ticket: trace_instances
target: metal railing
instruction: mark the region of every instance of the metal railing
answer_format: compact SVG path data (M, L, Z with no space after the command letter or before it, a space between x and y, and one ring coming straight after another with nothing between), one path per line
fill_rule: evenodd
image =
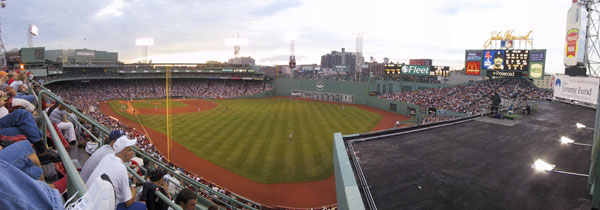
M87 188L80 176L71 159L60 139L47 113L42 110L41 104L44 97L48 97L58 103L63 105L69 110L92 125L100 130L100 138L99 140L94 134L78 122L77 123L101 145L103 143L100 139L104 139L102 137L110 133L109 129L83 114L78 111L77 109L61 100L60 98L44 88L36 96L38 104L37 109L38 114L43 118L42 126L43 140L47 144L47 135L45 135L48 127L51 127L48 131L56 148L65 168L67 175L67 185L68 189L67 194L70 197L77 193L77 198L81 198L87 191ZM181 208L170 200L164 195L157 191L156 193L160 199L167 203L172 209L181 210ZM129 168L127 168L130 174L140 181L144 182L144 179L139 176Z
M172 209L177 210L184 210L178 205L177 205L166 196L162 193L159 191L155 191L155 193L161 200L169 205ZM140 176L132 169L128 167L126 167L127 171L136 179L141 183L147 182L146 181L146 180ZM136 189L136 193L138 190L139 189Z
M75 121L76 124L95 141L97 141L99 146L102 146L104 137L109 135L110 130L103 125L78 111L75 107L66 103L46 88L38 84L42 90L35 96L37 101L41 105L37 106L37 111L45 120L42 127L42 133L50 132L53 142L57 147L61 159L65 164L65 168L69 177L68 179L69 187L68 195L70 196L76 191L79 197L83 196L87 190L83 181L79 175L68 154L61 142L47 114L43 111L41 106L42 102L46 97L62 105L80 118L89 123L92 128L88 129L79 122ZM248 209L260 209L261 205L243 197L238 195L234 195L235 197L251 203L260 208L256 208L238 200L221 193L187 176L181 174L177 174L167 165L134 147L135 152L150 160L154 164L161 168L165 169L188 185L193 187L198 195L198 200L204 203L215 204L200 195L205 194L199 190L202 189L206 191L211 195L216 195L221 204L231 209L239 209L239 206ZM128 171L140 181L144 179L136 174ZM99 138L93 133L94 128L99 130ZM179 207L170 201L169 205L173 208ZM47 137L43 134L43 141L47 143ZM161 194L163 199L168 197ZM49 125L51 129L47 131ZM146 168L143 172L147 173Z
M228 208L233 209L240 209L236 205L237 205L247 209L258 210L256 209L261 209L261 205L258 204L250 200L238 195L234 195L235 197L243 199L243 200L251 203L259 208L253 207L245 203L231 197L217 191L216 191L210 187L203 184L188 176L174 172L176 171L160 161L150 155L141 152L138 148L134 148L134 151L138 154L149 160L152 164L156 164L160 168L166 169L170 174L175 177L182 181L186 184L194 188L195 192L200 195L205 193L200 192L199 189L202 189L206 191L211 195L216 195L219 199L220 203ZM207 199L202 201L208 201ZM237 204L233 206L232 204Z

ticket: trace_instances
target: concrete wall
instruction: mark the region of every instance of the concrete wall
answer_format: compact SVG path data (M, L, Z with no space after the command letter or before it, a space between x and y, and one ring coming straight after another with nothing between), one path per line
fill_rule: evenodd
M336 193L338 208L341 210L363 210L365 209L357 183L351 165L343 140L341 133L334 133L334 146L333 150L334 156L334 171L336 187Z

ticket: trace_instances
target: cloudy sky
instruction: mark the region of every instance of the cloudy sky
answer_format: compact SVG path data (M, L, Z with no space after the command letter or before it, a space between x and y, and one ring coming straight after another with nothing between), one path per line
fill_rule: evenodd
M252 56L261 65L286 64L290 49L289 44L291 39L295 39L298 64L320 63L320 55L343 48L354 52L357 33L364 33L364 54L367 59L372 55L378 62L387 57L394 61L406 62L410 58L432 58L435 65L448 65L458 68L464 67L464 49L480 49L493 31L514 30L516 35L523 35L532 29L534 48L548 50L546 70L550 72L563 72L563 48L565 37L566 13L571 4L572 0L438 0L418 1L396 0L227 0L78 0L28 1L7 0L7 7L0 10L2 29L2 37L7 49L19 48L27 45L26 33L28 24L35 24L39 29L39 36L34 37L34 46L44 46L48 49L85 48L118 52L120 60L128 63L138 61L141 56L141 48L135 46L135 40L139 38L152 37L156 43L147 51L152 62L204 62L208 60L224 61L233 56L233 48L225 45L224 38L239 36L248 39L249 44L241 48L241 56Z

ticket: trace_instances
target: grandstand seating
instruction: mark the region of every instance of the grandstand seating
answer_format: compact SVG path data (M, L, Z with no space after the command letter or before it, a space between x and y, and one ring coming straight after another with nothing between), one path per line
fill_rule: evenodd
M410 91L390 93L379 96L381 98L409 103L427 107L433 107L439 110L444 110L471 115L477 115L486 113L490 109L491 101L491 94L497 91L502 98L514 98L545 99L551 97L551 93L549 91L537 88L529 80L512 78L510 79L503 79L489 80L463 85L431 89L426 89L413 92ZM423 119L424 123L443 120L440 117L431 116Z
M135 152L144 158L149 160L152 166L164 169L181 181L179 188L192 188L198 195L198 208L203 209L211 205L216 204L227 209L271 209L238 195L204 179L198 174L194 174L165 160L161 153L155 149L147 137L124 124L92 110L97 110L98 101L117 98L156 98L165 97L165 85L164 80L151 79L131 79L129 80L92 80L88 82L72 81L50 83L46 87L39 85L39 92L29 92L36 96L36 101L39 105L36 110L42 121L41 129L43 133L48 132L56 149L64 165L68 178L68 185L67 196L81 197L85 194L86 188L71 157L61 140L60 133L55 129L47 129L51 123L49 117L42 109L41 103L47 103L51 101L65 105L67 109L77 115L83 122L74 122L79 129L78 134L87 136L102 146L104 137L108 135L111 129L117 128L129 131L137 138L138 142ZM420 90L415 92L401 92L382 95L381 98L402 101L409 103L462 113L470 115L480 114L489 107L489 95L495 91L504 97L548 98L550 93L534 88L528 80L512 80L500 79L471 84L444 88ZM232 98L255 94L272 90L272 86L262 81L248 80L173 79L170 95L175 96L203 98ZM143 176L151 169L142 169L141 177L137 172L127 168L134 177L142 182L147 179ZM430 123L453 118L429 117L422 119L422 123ZM166 202L174 209L179 208L163 194L156 192L160 199ZM44 136L45 142L48 137Z

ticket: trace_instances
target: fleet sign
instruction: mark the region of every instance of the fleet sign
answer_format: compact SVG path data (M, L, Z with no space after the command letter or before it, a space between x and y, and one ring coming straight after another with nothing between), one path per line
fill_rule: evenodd
M403 74L414 75L429 75L430 67L431 66L427 66L409 65L403 65L401 69L401 73Z

